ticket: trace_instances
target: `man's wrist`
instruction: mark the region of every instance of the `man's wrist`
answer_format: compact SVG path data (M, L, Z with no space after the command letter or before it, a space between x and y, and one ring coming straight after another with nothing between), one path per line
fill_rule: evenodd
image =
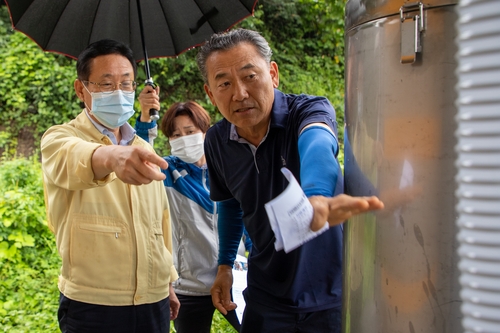
M232 271L232 266L225 264L220 264L218 267L218 272L225 272Z

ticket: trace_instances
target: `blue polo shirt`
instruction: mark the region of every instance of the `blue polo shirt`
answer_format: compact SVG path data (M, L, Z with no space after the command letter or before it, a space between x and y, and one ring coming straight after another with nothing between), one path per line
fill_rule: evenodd
M269 130L266 138L253 153L249 145L230 139L231 125L225 118L213 126L206 134L205 147L211 187L210 198L215 201L222 201L234 198L238 201L243 212L243 223L253 242L253 247L249 257L248 281L245 293L246 303L261 303L275 308L299 313L317 311L341 306L342 230L340 226L334 227L288 254L283 251L276 251L274 247L275 238L265 210L264 204L279 195L289 183L280 171L283 166L288 168L300 183L300 163L298 147L298 138L301 130L308 124L318 122L327 123L336 134L335 110L326 98L306 95L284 94L276 89ZM320 177L322 170L309 170ZM342 182L342 177L338 177L338 182ZM342 189L342 185L335 187Z

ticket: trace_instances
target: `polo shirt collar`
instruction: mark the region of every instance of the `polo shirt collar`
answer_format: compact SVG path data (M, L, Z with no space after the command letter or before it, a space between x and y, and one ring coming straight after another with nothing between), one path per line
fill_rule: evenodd
M270 124L272 128L278 127L279 128L286 128L288 117L288 104L286 99L286 95L277 89L274 88L275 96L271 113L271 124Z
M253 146L253 144L252 144L245 139L239 136L237 132L236 128L234 124L230 124L230 130L229 139L241 143L245 143L250 145ZM265 136L262 138L261 143L265 141L268 135L270 127L270 124L268 124L268 127Z

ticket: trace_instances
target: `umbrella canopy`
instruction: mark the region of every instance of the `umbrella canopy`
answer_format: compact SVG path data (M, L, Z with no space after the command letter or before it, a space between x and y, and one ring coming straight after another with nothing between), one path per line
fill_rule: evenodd
M148 57L172 57L201 44L215 32L223 32L253 13L257 0L8 0L4 0L8 7L14 29L24 33L38 44L43 50L62 54L76 59L81 52L91 43L106 38L119 41L127 45L132 49L136 62L145 59L146 84L154 86L150 73ZM150 119L159 120L158 110L150 109Z
M224 31L253 13L257 0L5 0L9 10L14 29L24 33L38 44L43 50L62 54L76 59L80 53L91 43L106 38L118 40L128 45L133 51L137 61L150 57L172 57L201 44L213 33ZM136 1L140 1L143 27L141 26ZM144 34L144 41L141 40L141 27ZM148 53L144 54L143 41Z

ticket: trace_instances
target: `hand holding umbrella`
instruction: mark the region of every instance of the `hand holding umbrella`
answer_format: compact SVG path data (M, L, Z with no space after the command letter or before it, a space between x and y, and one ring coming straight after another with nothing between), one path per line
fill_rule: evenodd
M160 103L159 99L160 87L158 86L154 87L147 85L143 89L138 96L139 101L141 106L141 116L140 121L146 123L151 121L151 118L149 116L149 110L153 109L160 110Z

